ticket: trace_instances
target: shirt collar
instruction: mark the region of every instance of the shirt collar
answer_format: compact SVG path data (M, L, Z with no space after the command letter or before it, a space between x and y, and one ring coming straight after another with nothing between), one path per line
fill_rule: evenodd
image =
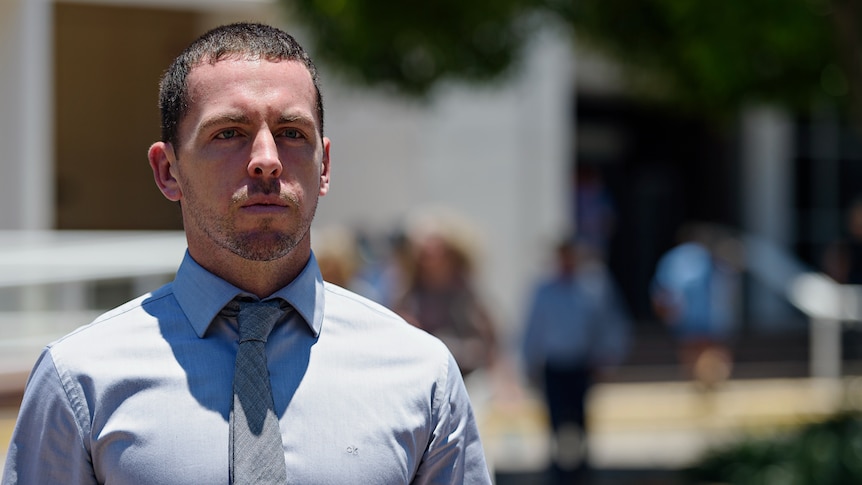
M240 295L249 294L208 271L197 263L186 250L185 255L173 283L173 290L179 304L199 337L203 337L212 321L230 301ZM264 299L282 298L293 307L309 327L314 336L318 336L322 328L324 303L324 289L323 280L315 257L312 253L304 269L291 283Z

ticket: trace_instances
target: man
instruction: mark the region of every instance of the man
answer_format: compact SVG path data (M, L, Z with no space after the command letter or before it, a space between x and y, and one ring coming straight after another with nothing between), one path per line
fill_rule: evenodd
M162 141L153 144L148 153L157 186L168 199L180 203L189 248L173 282L116 309L47 347L35 366L27 386L3 476L3 484L176 484L265 483L262 478L243 476L245 466L262 475L274 470L270 483L323 484L490 483L474 418L457 366L441 342L407 324L389 310L323 281L310 248L309 230L318 199L330 189L330 140L323 136L323 111L316 69L304 50L285 32L260 24L233 24L205 33L175 60L161 82ZM249 306L259 322L277 312L275 327L267 337L238 338L249 320ZM253 339L265 366L261 372L240 372L241 348ZM259 402L233 384L259 376L272 390ZM253 442L274 433L277 457L235 440L235 434ZM257 420L257 401L264 407Z
M623 360L628 349L630 323L628 313L614 281L597 252L590 245L565 238L555 248L556 258L554 272L536 284L527 315L522 346L527 375L543 392L549 415L555 446L552 467L555 484L583 483L588 470L587 437L587 397L596 373Z

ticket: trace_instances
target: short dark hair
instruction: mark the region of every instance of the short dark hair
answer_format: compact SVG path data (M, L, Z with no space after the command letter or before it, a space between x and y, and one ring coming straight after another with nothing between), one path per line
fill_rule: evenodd
M162 141L178 146L178 127L189 107L187 77L193 68L206 62L213 64L221 60L236 58L264 59L270 61L288 60L301 62L310 73L317 97L316 110L320 125L320 133L323 137L323 104L317 69L306 51L292 36L277 28L259 23L235 23L218 27L205 33L187 47L172 63L163 75L160 84L159 106L161 113L161 133Z

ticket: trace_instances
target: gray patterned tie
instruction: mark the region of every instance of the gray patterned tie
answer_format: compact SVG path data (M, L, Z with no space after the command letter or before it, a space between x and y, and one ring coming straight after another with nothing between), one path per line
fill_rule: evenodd
M233 402L230 417L230 483L236 485L286 484L286 474L284 452L278 420L274 407L265 353L265 344L271 330L284 313L276 301L256 302L241 302L237 319L239 328L240 342L236 359L233 389Z

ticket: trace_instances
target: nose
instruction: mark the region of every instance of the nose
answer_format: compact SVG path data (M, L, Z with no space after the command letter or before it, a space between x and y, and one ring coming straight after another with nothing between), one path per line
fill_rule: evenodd
M279 158L279 154L277 145L273 136L267 129L263 129L258 133L253 142L248 168L249 175L253 177L279 177L283 168Z

